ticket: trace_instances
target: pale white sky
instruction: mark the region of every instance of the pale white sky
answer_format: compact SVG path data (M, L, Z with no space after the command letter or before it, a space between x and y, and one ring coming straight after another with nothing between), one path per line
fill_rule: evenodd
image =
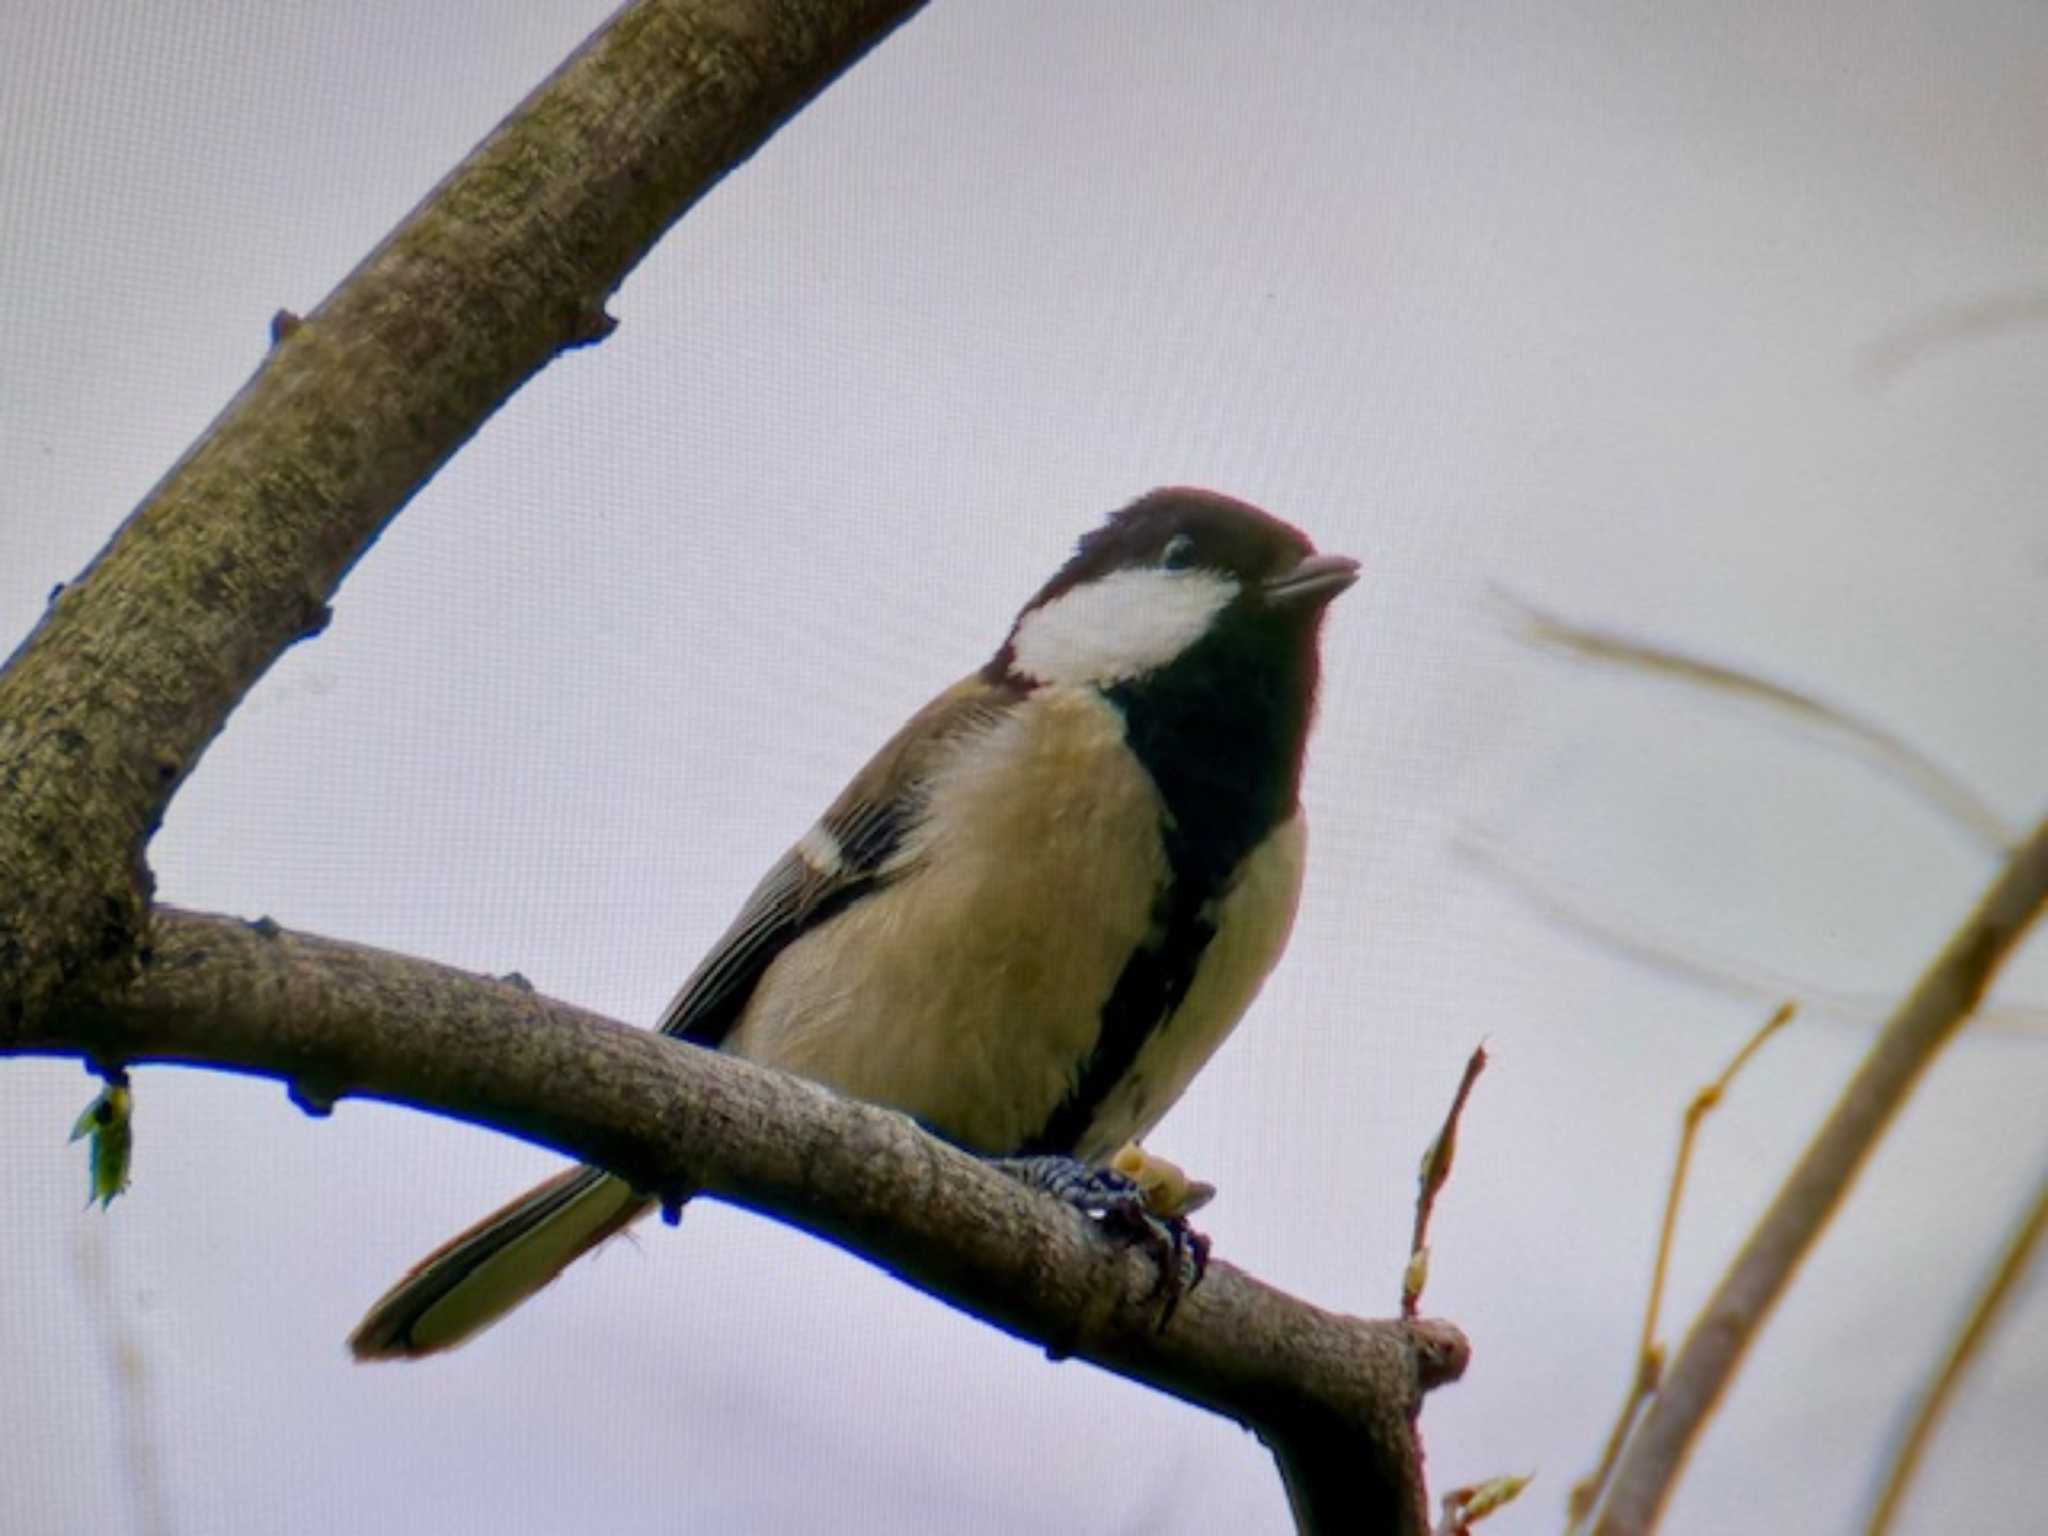
M1551 1531L1622 1390L1680 1108L1769 1008L1621 960L1544 921L1459 845L1490 838L1562 898L1697 949L1880 999L1906 983L1990 877L1989 861L1889 779L1752 713L1527 653L1506 639L1490 590L1746 665L1853 707L1932 751L2017 825L2042 812L2048 665L2048 11L2025 4L1585 4L1558 7L939 4L882 47L677 228L614 300L618 334L549 368L423 492L340 591L334 626L268 677L182 792L153 851L163 896L503 972L624 1019L650 1020L765 866L906 712L992 649L1015 608L1099 514L1157 482L1202 482L1264 504L1367 567L1333 619L1311 780L1312 870L1295 946L1245 1026L1152 1140L1223 1191L1204 1221L1222 1255L1326 1305L1383 1313L1397 1289L1415 1161L1475 1039L1493 1048L1437 1229L1432 1306L1473 1335L1474 1366L1424 1417L1435 1481L1534 1469L1540 1481L1499 1532ZM710 1204L605 1255L467 1351L415 1369L352 1367L343 1335L400 1267L554 1162L491 1134L371 1105L308 1122L273 1084L159 1070L140 1077L135 1190L101 1217L64 1133L93 1086L75 1065L0 1063L0 1444L0 1529L48 1532L698 1530L1280 1531L1286 1517L1266 1455L1232 1426L997 1337L818 1244ZM306 309L607 10L604 5L15 2L0 16L0 646L7 646L255 367L275 308ZM2048 1026L1970 1037L1937 1068L1750 1362L1673 1506L1675 1531L1847 1530L1918 1379L2048 1156ZM1708 1129L1669 1315L1697 1300L1866 1043L1868 1029L1816 1016L1772 1046ZM2048 1406L2048 1289L2037 1279L1953 1417L1907 1528L2022 1529ZM2038 941L1999 997L2048 1009Z

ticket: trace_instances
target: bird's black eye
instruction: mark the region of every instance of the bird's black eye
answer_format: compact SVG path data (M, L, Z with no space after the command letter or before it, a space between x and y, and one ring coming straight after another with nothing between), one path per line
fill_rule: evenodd
M1169 570L1180 570L1190 568L1195 562L1195 542L1186 534L1176 534L1165 544L1160 557L1161 566Z

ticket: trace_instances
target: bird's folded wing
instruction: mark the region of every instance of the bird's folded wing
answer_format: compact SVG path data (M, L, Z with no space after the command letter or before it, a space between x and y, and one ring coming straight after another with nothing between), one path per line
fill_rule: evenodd
M1026 695L1017 687L976 674L951 687L918 712L863 768L821 818L765 875L728 929L671 1000L658 1025L661 1031L716 1049L735 1026L761 976L780 953L802 935L821 926L910 867L901 854L922 810L931 769L966 736L988 729Z

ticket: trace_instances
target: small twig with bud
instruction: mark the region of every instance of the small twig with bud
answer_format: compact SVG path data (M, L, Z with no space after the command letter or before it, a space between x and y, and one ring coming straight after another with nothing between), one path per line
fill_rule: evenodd
M1466 1103L1475 1082L1487 1065L1488 1057L1483 1043L1472 1051L1440 1131L1427 1148L1420 1164L1416 1212L1408 1261L1404 1269L1401 1297L1401 1317L1411 1320L1418 1315L1421 1296L1428 1280L1428 1228L1438 1195L1448 1180L1454 1161L1458 1126Z
M1147 1209L1163 1219L1185 1218L1209 1204L1216 1195L1216 1186L1190 1178L1178 1164L1148 1152L1133 1142L1128 1143L1112 1157L1110 1167L1136 1184Z
M1752 1035L1713 1082L1700 1089L1686 1109L1657 1244L1632 1383L1595 1470L1572 1488L1568 1502L1568 1532L1578 1531L1596 1507L1642 1409L1656 1391L1662 1376L1664 1349L1658 1337L1660 1312L1676 1230L1677 1218L1700 1125L1728 1092L1733 1080L1772 1035L1791 1021L1798 1007L1788 1000Z
M1497 1477L1477 1484L1461 1486L1446 1493L1441 1500L1442 1516L1431 1536L1468 1536L1473 1525L1515 1500L1534 1479L1531 1475Z

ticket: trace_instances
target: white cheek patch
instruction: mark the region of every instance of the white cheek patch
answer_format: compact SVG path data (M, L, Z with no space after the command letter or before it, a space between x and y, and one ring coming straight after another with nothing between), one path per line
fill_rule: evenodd
M1074 588L1022 617L1013 639L1013 666L1018 673L1042 683L1070 685L1105 685L1136 678L1170 663L1203 634L1213 620L1239 593L1232 579L1207 570L1124 569Z

